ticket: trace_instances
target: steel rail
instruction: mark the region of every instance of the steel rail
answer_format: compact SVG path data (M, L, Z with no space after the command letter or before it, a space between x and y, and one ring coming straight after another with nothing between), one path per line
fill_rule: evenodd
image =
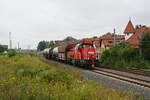
M104 65L100 65L99 67L113 70L126 72L134 74L142 75L143 76L150 77L150 71L141 70L139 69L140 70L134 69L129 69L125 68L113 67L108 66Z
M130 76L117 73L108 71L98 68L95 67L95 69L101 71L113 74L120 76L125 77L136 80L142 81L150 84L150 81L149 80L145 80L143 79L137 78ZM127 73L128 75L128 72L120 71L121 72ZM135 73L130 73L130 74L134 74ZM145 77L144 75L143 77ZM114 71L115 71L115 70L114 69ZM118 71L118 70L117 69L117 71ZM135 75L136 75L137 74L135 74ZM141 74L141 76L142 76L142 75Z
M149 81L141 80L143 79L133 78L132 76L132 79L129 75L129 77L124 75L113 73L101 70L89 70L92 72L106 76L117 79L131 83L135 84L146 87L150 88L150 84Z

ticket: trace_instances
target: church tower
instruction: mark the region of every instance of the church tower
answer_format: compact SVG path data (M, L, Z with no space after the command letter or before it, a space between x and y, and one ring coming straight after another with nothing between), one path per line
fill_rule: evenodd
M135 29L130 19L126 27L124 32L125 36L125 40L128 40L134 33L135 35Z

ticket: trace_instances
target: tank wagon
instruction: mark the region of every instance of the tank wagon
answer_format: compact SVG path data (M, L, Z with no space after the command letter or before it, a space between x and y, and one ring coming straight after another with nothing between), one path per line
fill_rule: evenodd
M50 54L48 54L52 56L50 57L55 60L59 59L58 58L58 47L54 47L56 48L52 48Z
M46 48L45 50L44 48L43 54L45 57L49 59L50 57L50 49L52 48Z
M84 67L88 68L92 68L93 67L97 64L98 60L98 53L97 55L96 50L93 44L94 43L79 43L70 42L66 43L57 47L53 48L45 49L45 53L43 53L44 56L49 59L55 59L53 60L63 61L63 62L75 65Z

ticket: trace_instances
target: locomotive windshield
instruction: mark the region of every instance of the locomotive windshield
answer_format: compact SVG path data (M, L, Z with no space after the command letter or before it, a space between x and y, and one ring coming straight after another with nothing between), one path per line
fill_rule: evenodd
M93 48L93 45L92 44L84 43L82 44L77 44L75 48L76 50L79 49L79 50L83 48Z
M83 48L92 48L92 46L90 45L83 45Z

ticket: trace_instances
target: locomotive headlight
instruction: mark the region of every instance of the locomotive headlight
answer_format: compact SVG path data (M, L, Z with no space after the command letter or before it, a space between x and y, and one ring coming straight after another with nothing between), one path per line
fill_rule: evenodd
M92 57L93 58L95 58L94 54Z

